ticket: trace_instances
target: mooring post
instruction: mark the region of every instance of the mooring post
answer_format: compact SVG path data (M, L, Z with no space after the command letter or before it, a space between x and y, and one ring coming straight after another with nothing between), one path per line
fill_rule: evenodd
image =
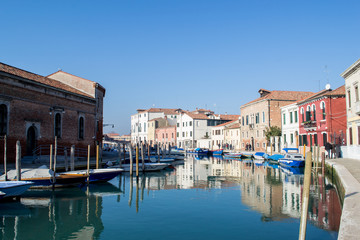
M132 147L130 143L129 146L129 150L130 164L130 174L132 177L133 171L133 160Z
M162 157L164 160L166 152L165 151L165 144L163 142L161 149L162 153Z
M157 145L157 151L158 159L158 163L160 163L160 147L158 142Z
M88 149L87 162L87 173L89 179L90 165L90 145L88 145ZM87 182L89 182L88 180Z
M325 177L325 152L323 152L321 156L321 162L322 172L322 176Z
M7 178L7 137L5 134L4 139L4 167L5 181L9 180Z
M74 171L75 169L75 145L72 145L70 151L70 165L71 171Z
M123 144L123 158L125 164L126 156L126 151L125 144Z
M305 155L306 151L306 147L304 143L303 150L303 155L304 159L305 157L306 153Z
M64 151L64 163L65 171L68 171L68 158L67 153L67 149L65 146Z
M139 210L139 179L137 176L136 181L136 212L140 211Z
M140 176L139 175L139 144L136 144L136 177Z
M148 143L147 150L148 159L150 162L150 143Z
M144 173L145 169L145 163L144 150L145 144L142 144L141 147L141 151L142 165L142 170Z
M96 169L99 169L99 146L97 143L96 148Z
M318 144L317 153L317 161L316 159L317 163L317 171L318 173L318 169L320 164L320 147Z
M57 136L55 136L55 144L54 149L55 147L54 152L54 167L53 172L54 170L54 177L55 175L56 170L57 158Z
M121 145L119 142L118 152L119 150L119 167L123 166L122 165L122 161L121 156L122 158L121 153Z
M301 216L299 234L299 240L305 240L306 232L307 217L309 200L309 196L311 179L311 164L312 166L311 152L308 152L306 155L305 169L304 176L303 197L302 199Z
M132 204L133 188L133 179L132 175L130 175L129 182L130 186L129 197L128 204L130 208ZM131 151L131 145L130 147L130 153Z
M50 154L49 159L50 157L49 162L50 160L49 165L49 169L52 170L53 168L53 146L54 145L50 144L50 151L49 156Z
M20 142L21 141L17 140L16 145L16 167L17 177L17 181L21 181L21 147Z

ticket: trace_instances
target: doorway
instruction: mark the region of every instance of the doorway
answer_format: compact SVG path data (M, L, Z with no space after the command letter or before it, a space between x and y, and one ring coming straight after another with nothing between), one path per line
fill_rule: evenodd
M33 154L33 150L35 150L36 146L36 127L32 126L28 128L27 133L26 150L26 155L28 156L32 156Z

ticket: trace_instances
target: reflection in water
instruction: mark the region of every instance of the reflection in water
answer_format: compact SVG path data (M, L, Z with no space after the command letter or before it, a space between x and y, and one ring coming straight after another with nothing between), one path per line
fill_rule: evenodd
M250 161L240 161L235 159L211 158L203 157L198 159L194 156L190 156L180 165L175 166L173 170L141 174L138 178L123 174L109 183L93 184L79 188L64 189L55 191L31 190L17 202L5 202L0 204L0 239L39 239L39 235L34 233L34 225L41 233L41 239L106 239L106 225L103 221L110 225L113 221L114 201L117 215L127 214L127 218L133 219L135 216L129 215L129 211L140 217L149 205L150 198L154 198L158 196L149 193L169 190L192 189L216 190L228 188L236 191L234 196L239 198L238 202L261 214L260 221L265 222L270 222L293 218L300 218L300 212L303 178L303 174L293 169L282 168L276 165L264 164L254 164ZM309 218L313 224L320 228L333 231L338 231L341 213L341 208L336 191L322 175L313 175L309 207ZM172 201L171 196L167 195L165 201ZM110 212L104 216L105 209ZM111 231L116 231L108 225Z

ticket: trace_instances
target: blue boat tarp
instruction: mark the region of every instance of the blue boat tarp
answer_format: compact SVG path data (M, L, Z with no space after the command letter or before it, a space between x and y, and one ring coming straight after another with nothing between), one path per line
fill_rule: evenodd
M283 150L287 153L290 151L294 151L298 152L299 151L298 148L283 148Z
M268 159L279 161L278 160L284 157L284 155L279 154L275 154L268 157Z

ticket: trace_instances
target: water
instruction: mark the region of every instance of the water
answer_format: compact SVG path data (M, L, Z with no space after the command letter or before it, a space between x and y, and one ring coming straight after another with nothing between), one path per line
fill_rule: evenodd
M105 184L96 184L81 188L72 188L53 191L31 190L17 202L0 203L0 239L188 239L298 239L303 174L278 168L278 166L259 166L251 162L210 158L197 159L190 156L183 164L177 165L175 169L142 175L138 180L125 174ZM307 239L336 239L340 221L341 209L335 188L325 179L313 177L309 207L309 218L307 228Z

